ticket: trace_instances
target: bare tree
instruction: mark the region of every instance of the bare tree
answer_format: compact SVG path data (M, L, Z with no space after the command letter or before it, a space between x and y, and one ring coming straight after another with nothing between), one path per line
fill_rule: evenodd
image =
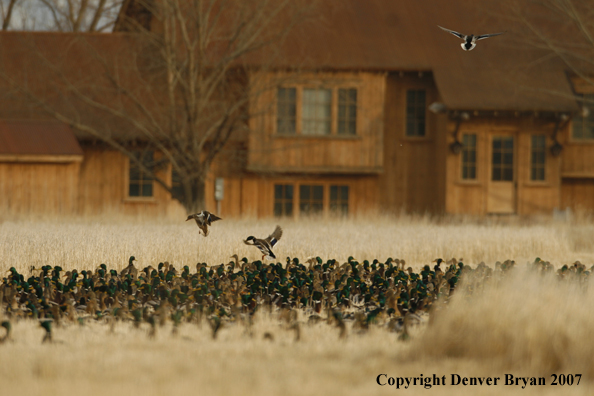
M594 68L594 0L535 0L531 1L519 0L504 0L497 6L504 11L499 16L512 22L514 36L517 44L523 45L527 48L541 50L540 58L535 59L533 63L543 62L553 58L561 60L571 74L578 76L589 84L594 84L593 72ZM557 92L549 92L553 94L560 94Z
M25 95L49 114L94 138L111 146L130 158L130 162L152 178L182 204L189 213L204 208L206 178L213 162L234 134L247 132L250 102L264 90L264 79L258 80L274 62L276 52L294 26L311 14L313 2L309 0L160 0L141 2L143 8L151 14L150 24L140 22L135 17L121 22L131 33L122 39L129 47L126 58L116 58L108 48L101 48L98 37L81 35L78 40L85 42L85 51L76 50L76 57L86 56L85 73L66 71L62 59L39 48L31 48L49 73L40 84L43 88L33 89L32 79L41 77L24 71L0 73L13 89ZM132 142L145 150L160 153L159 160L151 164L144 161L132 147ZM162 172L164 166L170 166L179 188L174 189ZM116 122L111 125L89 114L99 114Z
M103 32L110 31L114 25L123 2L123 0L0 0L0 15L2 19L2 30L35 30L81 32Z
M2 31L6 31L10 25L15 5L20 1L18 0L0 0L0 14L2 25Z

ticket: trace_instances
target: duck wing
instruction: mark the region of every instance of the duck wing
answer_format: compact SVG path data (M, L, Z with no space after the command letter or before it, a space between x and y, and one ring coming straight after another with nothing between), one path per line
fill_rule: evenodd
M222 220L223 219L209 212L206 212L205 210L206 217L206 221L209 226L211 223L212 222L220 220Z
M461 39L466 39L466 35L464 35L458 32L448 29L445 28L438 25L438 27L447 32L452 34Z
M506 32L501 32L499 33L489 34L485 34L477 36L476 39L477 41L480 40L495 36L497 36L505 33Z
M282 236L283 231L281 227L277 225L273 233L267 237L264 241L267 242L272 248L279 241Z

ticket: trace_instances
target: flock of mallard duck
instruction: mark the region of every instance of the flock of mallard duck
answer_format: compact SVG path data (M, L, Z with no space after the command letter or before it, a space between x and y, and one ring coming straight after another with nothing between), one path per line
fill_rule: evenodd
M433 268L426 264L418 274L402 260L389 258L383 262L377 260L360 262L352 257L341 263L333 259L324 262L319 256L302 263L296 258L287 257L285 263L266 263L260 260L253 261L233 255L230 263L210 266L205 263L197 263L195 273L186 265L179 272L172 264L165 262L139 269L134 266L135 256L130 257L128 266L119 272L102 264L93 270L64 270L59 266L44 266L38 269L32 267L26 277L12 267L0 285L0 314L5 317L0 324L5 330L0 343L11 339L11 322L29 319L37 320L45 332L43 342L52 342L52 326L70 322L82 324L90 320L110 323L129 322L135 327L146 326L153 338L158 324L172 323L174 335L181 323L197 323L207 319L215 339L220 329L235 323L244 324L250 335L253 315L259 310L276 314L286 328L295 332L295 339L299 341L302 324L325 322L339 329L339 338L346 338L349 327L351 332L364 332L371 326L380 326L399 333L399 339L409 338L408 325L424 321L438 301L446 303L455 292L475 293L489 283L499 282L516 266L513 261L497 262L494 269L480 263L475 269L463 264L462 259L434 260ZM532 266L538 273L550 273L561 279L571 279L585 285L593 268L588 269L578 262L555 271L550 263L536 259ZM264 339L273 339L272 333L265 333Z

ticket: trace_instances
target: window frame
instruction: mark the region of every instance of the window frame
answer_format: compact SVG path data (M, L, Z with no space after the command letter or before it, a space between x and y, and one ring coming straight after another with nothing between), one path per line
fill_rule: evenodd
M478 133L462 133L462 148L460 154L460 171L459 176L461 181L465 183L474 183L478 181ZM464 178L464 172L466 164L464 160L464 154L468 151L464 143L465 136L470 136L474 137L474 178Z
M516 157L517 144L515 136L503 135L496 135L491 137L491 141L490 143L491 147L490 166L491 170L489 180L491 182L516 182L516 169L517 165L515 155ZM495 157L495 149L494 145L495 139L501 140L501 147L500 149L501 159L495 167L494 155ZM512 144L511 153L511 166L507 165L505 159L507 153L509 156L509 150L504 145L506 140L511 140ZM500 172L500 179L495 179L494 177L496 168L499 168ZM506 170L511 168L511 179L506 179Z
M528 179L530 183L547 183L547 145L547 136L544 134L531 134L530 137L530 156L529 177ZM533 178L534 171L536 170L534 166L535 165L534 160L535 149L534 142L535 138L543 138L543 146L539 147L539 151L543 154L543 159L542 166L539 166L538 169L542 169L543 179L537 179Z
M273 185L273 216L279 218L284 218L282 217L289 218L295 216L295 202L296 198L295 189L295 184L293 183L280 182L276 183L276 181ZM286 187L291 187L293 191L292 192L292 196L290 199L291 209L291 213L289 214L284 213L285 205L289 202L289 198L283 197L280 202L277 202L276 192L276 187L283 187L283 192L286 192ZM281 205L282 212L281 216L276 214L276 207L277 203Z
M276 90L276 107L275 116L276 120L275 127L275 133L279 135L288 136L296 136L298 129L298 114L297 110L299 98L296 87L289 87L279 86ZM281 119L279 111L281 104L280 91L282 90L288 91L293 90L295 91L294 109L293 110L294 115L293 122L293 126L294 130L291 132L283 131L281 132L279 127ZM289 102L286 98L282 98L284 102ZM286 105L288 103L283 103ZM288 104L290 107L290 103Z
M326 184L314 183L308 184L302 183L298 183L298 202L299 216L315 216L320 215L324 216L326 212L325 204L326 194ZM308 211L304 211L301 206L305 204L302 198L302 187L310 187L310 196L307 204L314 205L312 204L317 204L321 205L320 210L312 212L311 209ZM314 188L320 187L322 192L321 198L318 203L314 196Z
M134 165L132 161L129 157L126 157L125 178L124 195L126 201L133 201L154 202L156 201L155 190L155 181L153 177L150 181L151 187L151 196L139 195L130 195L131 177L131 172ZM134 153L139 153L142 155L146 153L152 153L153 169L154 173L156 151L152 150L135 150ZM139 168L139 172L142 176L143 172ZM142 187L140 187L140 191L142 191ZM144 179L140 178L141 182ZM143 182L139 185L142 186Z
M328 211L330 215L335 216L348 217L350 213L350 187L348 184L344 184L330 183L328 186L329 193L328 194ZM344 205L346 201L346 211L342 210L342 206L339 210L333 209L332 189L337 188L337 195L336 204L340 206ZM340 196L340 189L345 188L347 195L346 200L338 196Z
M594 144L594 108L587 117L582 116L584 115L579 114L572 118L570 128L569 136L572 143L585 144ZM581 119L582 125L589 122L591 126L591 133L592 137L576 137L575 133L576 119ZM575 95L581 99L581 103L586 101L594 103L594 93L579 93ZM582 127L582 131L584 131L584 127Z
M275 93L274 122L274 127L273 136L279 138L315 138L348 139L361 139L361 105L360 101L362 88L360 84L344 83L339 81L328 83L326 82L322 84L314 83L282 84L277 86ZM331 91L330 115L330 134L303 134L303 114L304 102L303 93L305 89L310 90L321 90L326 89ZM296 91L295 126L296 130L294 134L279 132L279 106L278 101L279 89L289 89L293 87ZM356 93L355 118L354 122L355 126L355 134L344 134L338 133L339 125L339 90L348 90L354 89Z
M409 88L404 91L404 127L403 125L404 137L405 139L416 140L423 140L429 138L429 129L427 125L428 121L428 111L427 107L428 97L428 89L424 88ZM409 92L424 92L425 98L422 115L423 113L424 129L422 135L416 134L408 135L409 115ZM416 119L412 121L416 124L417 122L416 118L419 107L415 107L415 118ZM415 100L415 106L416 106L416 98Z

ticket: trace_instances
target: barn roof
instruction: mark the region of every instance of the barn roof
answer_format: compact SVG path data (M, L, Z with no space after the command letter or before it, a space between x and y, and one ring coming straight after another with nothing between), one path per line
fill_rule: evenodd
M5 159L8 157L18 159L19 156L65 156L70 157L83 155L83 151L69 126L57 121L17 120L0 120L0 159Z

